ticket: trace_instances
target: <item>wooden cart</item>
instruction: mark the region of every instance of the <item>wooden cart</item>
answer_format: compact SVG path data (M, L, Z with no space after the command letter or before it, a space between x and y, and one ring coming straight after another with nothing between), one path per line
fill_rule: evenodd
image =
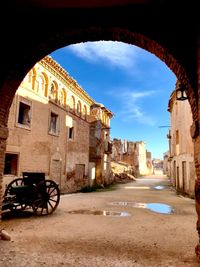
M24 210L31 207L35 215L39 215L39 216L52 214L56 209L59 203L60 199L60 191L58 185L52 180L45 180L45 173L29 172L23 172L23 178L17 178L7 185L6 189L4 194L3 201L2 211L9 210L13 211L20 210Z

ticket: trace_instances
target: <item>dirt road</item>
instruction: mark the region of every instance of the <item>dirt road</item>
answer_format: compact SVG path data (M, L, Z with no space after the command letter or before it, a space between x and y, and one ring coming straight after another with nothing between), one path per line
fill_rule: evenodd
M196 222L196 216L194 204L194 200L177 196L170 186L166 177L151 176L151 177L141 178L134 182L119 185L112 190L101 192L82 193L63 195L56 211L52 215L44 217L33 217L9 219L4 219L1 223L1 229L4 228L11 236L11 241L0 241L0 266L7 267L36 267L45 266L52 267L57 266L78 267L82 266L95 267L165 267L198 267L200 263L195 256L194 249L198 239L195 228ZM169 206L156 206L155 203L165 204Z

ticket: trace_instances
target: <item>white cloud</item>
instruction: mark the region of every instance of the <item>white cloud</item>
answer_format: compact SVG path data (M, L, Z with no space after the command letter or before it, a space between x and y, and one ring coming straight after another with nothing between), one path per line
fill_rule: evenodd
M116 95L109 92L113 95L111 96L115 96L119 98L119 104L122 108L123 106L123 111L115 112L116 116L117 117L124 121L128 122L132 122L136 121L139 123L148 125L153 126L157 123L156 122L154 118L145 112L145 105L144 108L140 107L139 99L150 97L158 91L156 91L150 90L152 91L141 91L141 92L126 90L122 90L120 94Z
M124 69L128 72L134 73L138 78L140 74L139 69L136 64L140 60L143 55L143 50L140 48L135 46L120 42L106 41L99 41L97 42L89 42L76 44L68 46L67 49L69 49L75 54L79 57L90 62L96 63L101 62L105 62L113 66ZM123 90L119 90L118 96L117 96L113 90L112 97L119 97L118 99L120 107L123 107L123 111L114 112L117 117L125 121L129 121L131 122L136 121L143 124L150 125L155 125L155 120L152 116L148 115L145 111L145 107L141 108L140 100L144 100L145 103L145 98L150 97L157 91L150 90L148 91L138 91L128 90L123 88Z
M151 126L154 126L156 123L155 119L151 116L147 115L141 108L135 105L133 105L133 106L125 109L125 112L124 112L118 115L120 116L122 120L129 122L134 122L134 120L138 122L139 123Z
M135 63L136 57L138 57L138 53L140 53L141 49L132 45L129 45L125 43L120 42L106 41L100 41L96 42L89 42L76 44L68 46L68 48L78 56L88 61L93 62L98 62L103 60L108 63L117 67L124 68L128 69L133 67Z
M135 101L139 99L144 98L148 96L150 96L157 92L158 91L151 90L149 91L139 91L141 92L133 91L123 91L121 94L122 97L123 95L123 98L130 99L133 101Z

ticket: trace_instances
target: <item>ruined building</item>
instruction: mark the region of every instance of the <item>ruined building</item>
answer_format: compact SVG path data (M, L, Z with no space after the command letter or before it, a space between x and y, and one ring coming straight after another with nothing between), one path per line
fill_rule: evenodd
M113 148L112 149L112 160L116 161L117 162L118 162L122 161L123 157L123 145L121 139L114 138L112 141Z
M94 185L94 180L97 185L107 185L112 183L111 165L110 162L112 150L112 144L110 141L110 120L114 114L107 109L101 104L95 102L90 108L90 134L89 155L91 170L95 167L95 177L91 172L90 181L90 185Z
M154 158L152 161L153 166L154 174L158 175L162 175L163 173L163 165L164 163L163 159L158 158Z
M148 175L153 173L153 169L151 157L151 153L146 150L146 146L145 142L141 141L136 141L136 142L124 140L123 144L121 140L113 139L112 143L113 147L112 160L116 161L120 161L127 164L133 168L134 170L134 175L137 176L144 175Z
M9 136L7 140L6 149L4 174L3 185L7 184L17 176L22 176L22 173L27 171L36 172L44 172L46 177L56 181L59 185L62 192L74 192L90 184L90 178L95 183L109 183L110 166L110 162L109 131L110 120L113 114L102 105L96 105L95 102L61 66L50 57L48 55L35 65L26 76L19 87L16 93L11 106L8 123L9 131ZM95 111L99 116L94 115Z

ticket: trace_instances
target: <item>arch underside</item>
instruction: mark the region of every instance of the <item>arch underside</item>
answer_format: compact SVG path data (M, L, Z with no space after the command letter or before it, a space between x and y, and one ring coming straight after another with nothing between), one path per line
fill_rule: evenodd
M196 103L197 95L197 54L195 49L197 48L197 27L198 19L195 15L198 10L194 4L190 5L182 3L180 15L180 6L170 1L135 0L103 1L84 1L84 4L79 1L51 1L51 6L47 0L41 1L34 0L28 1L19 0L5 7L4 14L12 18L12 23L6 26L4 20L0 17L0 21L3 26L1 48L2 53L1 58L2 68L0 80L0 95L8 96L0 104L7 114L17 88L29 70L39 61L47 55L56 50L67 45L72 44L89 41L110 40L119 41L138 46L154 54L164 62L174 73L179 81L184 84L187 91L193 114L193 118L197 119L197 107ZM193 12L194 16L191 17L189 21L181 19L187 16L189 12ZM8 118L4 115L5 123Z
M82 42L103 40L106 41L117 41L124 42L128 44L135 45L152 53L165 63L174 73L179 81L184 84L185 88L186 88L188 97L191 104L193 116L194 120L197 116L197 109L195 104L194 106L195 95L192 84L184 68L179 63L175 57L169 52L169 50L162 46L157 42L142 34L134 32L132 32L129 30L116 27L109 28L95 27L90 27L86 29L81 29L60 31L56 36L52 34L48 39L42 41L38 46L35 52L30 51L31 55L27 60L27 56L21 54L21 61L16 64L18 65L11 66L15 69L11 69L7 77L7 80L0 92L0 95L5 95L8 91L11 99L6 103L4 102L8 108L11 103L15 93L21 81L27 73L33 66L37 62L50 53L60 48L68 45ZM25 65L25 60L29 61Z

